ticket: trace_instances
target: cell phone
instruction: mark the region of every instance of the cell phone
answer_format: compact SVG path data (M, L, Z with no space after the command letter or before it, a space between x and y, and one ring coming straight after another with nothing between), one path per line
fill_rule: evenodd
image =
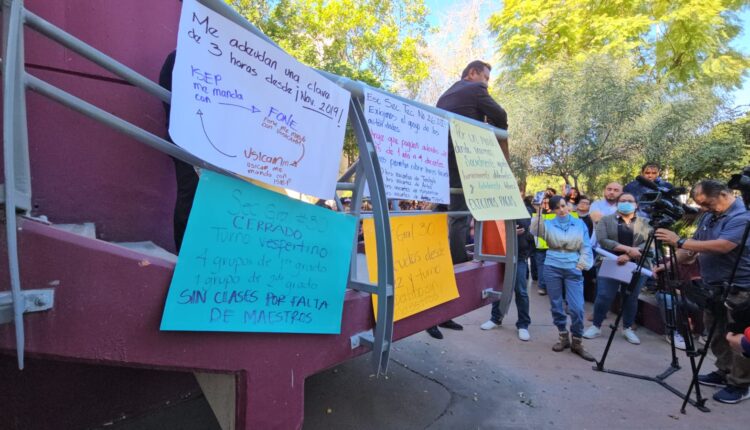
M533 200L533 204L541 204L545 196L545 191L540 191L536 193L534 198Z

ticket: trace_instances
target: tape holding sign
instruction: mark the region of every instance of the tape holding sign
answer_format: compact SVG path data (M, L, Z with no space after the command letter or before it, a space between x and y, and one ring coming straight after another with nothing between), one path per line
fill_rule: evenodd
M451 136L467 205L475 219L481 221L519 219L529 219L529 214L524 205L516 181L493 133L487 129L455 119L451 119L450 128Z
M395 297L394 322L459 297L448 241L447 214L390 217L393 252L395 283ZM363 224L367 265L371 283L377 282L377 255L375 239L374 223L373 219L364 219ZM377 317L377 297L373 295L373 308Z
M169 132L174 142L199 158L232 172L270 184L329 199L334 195L351 94L277 48L194 0L184 0L178 35L177 53L173 75L173 86Z
M438 203L449 203L448 140L449 124L447 120L422 109L396 99L389 95L366 88L364 92L365 104L365 116L380 163L387 198L417 200Z
M201 176L185 236L168 294L161 325L161 330L198 331L277 332L339 334L344 298L357 218L300 202L242 181L205 170Z

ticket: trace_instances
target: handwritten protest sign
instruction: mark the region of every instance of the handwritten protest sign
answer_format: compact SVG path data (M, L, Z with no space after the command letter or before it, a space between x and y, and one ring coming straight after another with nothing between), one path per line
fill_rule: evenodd
M318 333L339 334L356 218L297 201L239 180L204 170L201 176L184 240L167 298L161 325L161 330Z
M524 205L515 179L493 133L486 129L455 119L451 119L451 135L464 193L468 207L475 219L482 221L514 219L525 219L530 217Z
M365 102L365 116L380 163L387 198L418 200L440 203L449 203L448 142L448 121L427 111L400 101L388 95L366 88L364 92Z
M179 28L176 60L174 68L169 132L175 142L201 159L240 175L323 198L333 198L341 154L350 98L349 93L262 39L193 0L184 0Z
M448 243L447 216L443 214L390 217L394 264L395 286L395 299L394 322L459 297ZM364 219L363 226L367 264L370 282L377 282L377 255L375 239L374 223L372 219ZM373 306L377 316L377 297L373 296Z

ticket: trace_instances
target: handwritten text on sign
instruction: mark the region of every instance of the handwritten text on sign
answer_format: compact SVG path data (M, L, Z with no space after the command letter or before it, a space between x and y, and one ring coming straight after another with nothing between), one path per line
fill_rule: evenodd
M390 217L393 249L395 284L395 299L394 320L397 321L459 297L448 243L447 216L443 214ZM367 264L370 281L377 282L377 261L374 225L373 219L364 219L363 224ZM377 316L377 298L373 295L373 306Z
M173 76L173 88L170 121L170 135L177 144L204 160L238 174L278 186L325 198L333 198L347 117L350 94L277 48L193 0L186 0L183 5L179 28L177 53Z
M491 131L456 119L451 119L451 135L464 193L468 207L475 219L482 221L516 219L525 219L530 217L523 203L517 183L494 135Z
M336 213L320 207L300 202L242 181L204 170L200 180L184 240L167 298L161 326L161 330L320 333L335 334L339 333L353 237L356 221L354 217Z
M448 121L412 105L404 103L385 94L365 88L365 115L381 166L386 196L390 198L417 200L441 203L449 203L449 183L447 154L448 142Z

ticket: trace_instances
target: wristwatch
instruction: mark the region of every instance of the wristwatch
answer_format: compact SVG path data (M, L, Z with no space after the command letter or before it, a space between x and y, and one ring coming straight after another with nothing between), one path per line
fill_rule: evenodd
M687 239L688 238L680 238L676 243L677 248L680 249L682 248Z

